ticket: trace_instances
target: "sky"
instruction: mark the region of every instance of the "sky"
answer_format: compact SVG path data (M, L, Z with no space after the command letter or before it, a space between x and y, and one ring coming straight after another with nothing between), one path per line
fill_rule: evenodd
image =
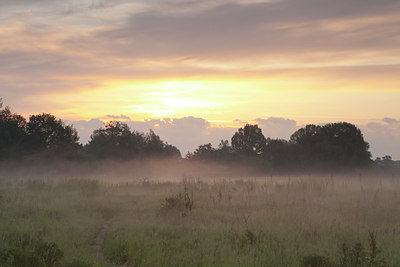
M400 160L400 0L135 0L0 0L0 98L15 111L24 115L48 112L71 123L78 129L83 143L88 141L92 130L101 127L103 121L114 119L125 120L135 130L147 131L152 129L168 142L180 148L183 154L195 149L198 145L211 142L216 146L221 139L229 139L237 128L247 123L258 123L267 137L287 138L297 129L309 123L319 124L342 121L353 123L360 127L370 145L374 157L388 155Z

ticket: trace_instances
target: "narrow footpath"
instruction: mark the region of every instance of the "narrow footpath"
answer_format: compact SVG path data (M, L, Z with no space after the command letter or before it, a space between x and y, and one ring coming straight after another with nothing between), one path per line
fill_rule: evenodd
M111 221L111 219L110 219L103 223L103 225L102 228L98 234L95 241L94 248L96 250L97 258L101 260L104 260L103 247L105 236L106 233L110 225Z

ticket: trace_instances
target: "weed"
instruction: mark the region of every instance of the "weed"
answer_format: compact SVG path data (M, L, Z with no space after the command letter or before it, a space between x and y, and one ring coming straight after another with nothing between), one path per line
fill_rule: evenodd
M248 229L246 229L245 232L245 236L248 241L251 244L249 245L254 245L256 243L257 239L257 238L256 234L252 231Z
M167 197L165 197L164 201L163 201L161 209L163 210L161 211L182 211L182 210L184 206L184 199L182 193L179 193L179 194Z
M188 186L186 181L184 179L183 186L184 184L183 191L184 192L180 192L176 195L165 197L161 207L161 211L162 213L174 211L176 212L180 212L183 217L184 217L190 214L193 208L194 204L193 196L193 192L192 190L190 195L189 193Z
M381 251L377 246L376 235L374 232L370 231L369 234L369 246L370 250L368 254L367 260L369 264L369 266L378 267L378 266L381 267L386 265L384 259L380 259L378 255L382 252Z
M381 267L386 266L384 258L379 258L380 251L377 246L376 235L374 232L369 232L369 251L367 252L361 243L355 243L350 250L347 244L343 243L341 248L342 254L340 264L341 267L361 267L365 266L374 267Z

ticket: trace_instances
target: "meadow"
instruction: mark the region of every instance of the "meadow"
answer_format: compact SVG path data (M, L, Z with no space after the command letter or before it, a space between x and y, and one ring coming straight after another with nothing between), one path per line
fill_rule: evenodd
M184 175L177 177L67 177L0 177L0 266L213 266L400 266L400 177L395 175L373 174L353 174L349 175L321 174L322 175L237 177L233 176L200 177L193 175Z

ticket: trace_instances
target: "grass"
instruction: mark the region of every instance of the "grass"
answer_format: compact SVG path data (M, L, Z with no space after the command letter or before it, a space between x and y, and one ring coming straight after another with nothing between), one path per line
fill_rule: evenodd
M4 177L0 178L0 266L22 266L13 263L10 255L22 255L23 260L39 257L38 266L108 266L117 265L140 266L400 266L400 189L400 177L319 176L293 177L209 178L187 177L183 179L167 180L152 178L119 180L115 178L37 178L33 179ZM106 234L102 250L104 258L98 258L93 246L104 222L112 219Z

